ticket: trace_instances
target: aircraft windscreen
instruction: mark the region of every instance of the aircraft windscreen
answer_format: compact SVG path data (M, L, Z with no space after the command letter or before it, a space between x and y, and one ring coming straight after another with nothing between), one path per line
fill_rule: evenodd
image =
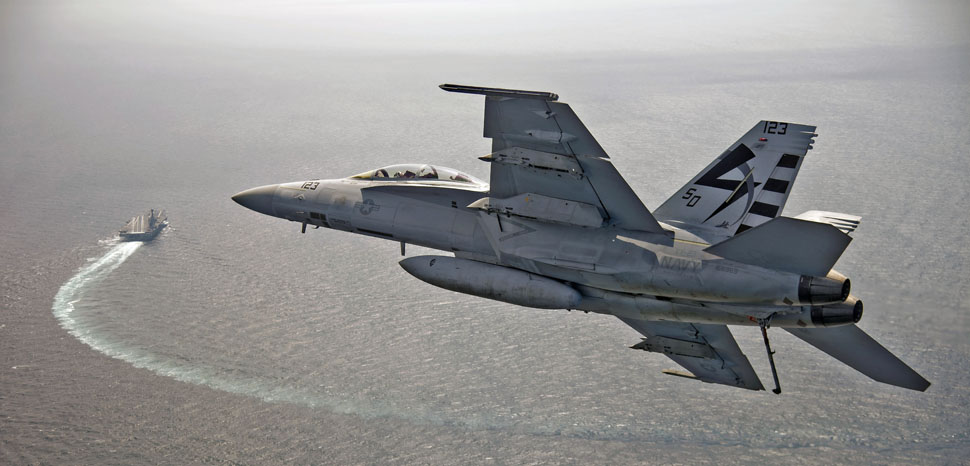
M416 181L429 180L446 181L479 184L485 184L485 182L465 173L450 168L430 165L410 164L400 164L384 167L359 174L351 177L353 179L374 180L379 181L418 180Z

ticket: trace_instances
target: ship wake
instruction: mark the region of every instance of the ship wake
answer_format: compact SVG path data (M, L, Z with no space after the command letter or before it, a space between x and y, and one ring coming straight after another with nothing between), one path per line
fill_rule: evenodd
M227 377L220 369L200 364L187 364L183 361L114 340L76 314L76 305L85 299L86 292L101 283L140 248L143 242L118 242L118 238L101 242L110 248L102 257L89 259L88 264L80 268L77 273L61 286L53 301L52 310L61 327L82 342L98 352L166 377L231 393L255 397L267 402L282 402L330 410L337 413L357 415L366 418L394 417L435 424L462 424L469 427L494 428L499 426L474 422L458 422L445 419L432 413L414 414L400 411L392 406L348 397L330 396L309 392L290 386L281 386L278 380L268 380L258 377Z
M144 243L135 241L116 244L112 247L101 257L83 267L61 287L55 296L52 308L53 313L63 328L84 343L101 352L114 356L106 351L106 347L88 330L79 325L73 313L75 309L74 304L83 298L85 290L90 286L100 282L123 263Z
M366 419L395 418L423 424L457 426L471 429L492 430L498 429L541 435L613 438L615 432L571 432L569 426L553 425L528 426L486 414L452 414L428 407L403 406L399 403L366 399L350 394L326 393L289 384L276 378L268 378L253 374L248 376L230 375L222 368L154 352L142 347L118 340L107 334L94 322L76 313L77 309L86 309L78 303L84 302L87 293L103 282L144 244L143 242L119 242L117 238L101 242L109 249L103 256L92 259L59 288L53 302L52 311L62 327L83 343L105 355L173 379L226 392L253 397L271 403L286 403L325 409L336 413L356 415ZM618 438L628 438L628 434L620 432Z

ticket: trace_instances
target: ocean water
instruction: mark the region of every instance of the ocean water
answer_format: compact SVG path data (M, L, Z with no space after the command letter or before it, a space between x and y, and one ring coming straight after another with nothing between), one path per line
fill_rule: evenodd
M372 462L391 459L409 462L818 462L963 463L970 457L970 376L967 371L970 286L970 163L970 46L935 42L789 50L668 52L652 50L564 56L323 50L156 43L96 32L98 20L77 13L11 26L17 41L5 49L0 114L0 212L3 298L0 445L11 462L67 462L75 451L84 462ZM446 94L435 87L444 81L554 91L573 106L649 209L654 207L762 118L818 125L819 136L798 177L785 214L821 209L863 215L863 222L837 268L850 277L867 310L860 326L933 383L925 394L878 384L779 330L771 332L784 393L751 392L666 376L659 371L677 366L665 357L627 349L640 335L610 316L522 308L436 289L403 272L397 243L321 229L301 235L297 224L258 215L231 202L230 195L256 185L313 178L338 178L390 163L425 162L454 167L486 180L481 97ZM117 243L114 233L128 217L151 206L167 208L172 226L151 243ZM732 332L764 381L771 379L758 329L738 328ZM138 381L121 391L129 427L108 427L106 379ZM242 440L250 430L266 434L251 441L256 457L223 446L209 453L209 437ZM140 432L140 421L161 423L151 442L116 440ZM354 435L333 435L333 424L352 425ZM290 411L260 419L266 405ZM75 399L69 422L59 407ZM63 38L64 31L85 31L77 41ZM94 374L66 380L48 374ZM158 409L177 412L153 422ZM314 456L321 444L335 456ZM165 409L167 395L183 400ZM409 246L408 256L430 252Z

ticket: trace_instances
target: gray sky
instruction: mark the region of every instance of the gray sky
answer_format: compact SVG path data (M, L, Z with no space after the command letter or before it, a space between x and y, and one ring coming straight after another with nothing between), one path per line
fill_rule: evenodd
M57 8L49 9L30 26L38 29L71 22L94 35L107 35L121 41L193 45L398 52L457 52L555 56L596 52L662 52L773 51L920 45L925 46L964 45L970 43L970 1L785 1L637 1L611 0L591 2L563 1L502 1L208 1L156 2L100 1L64 2ZM84 42L84 33L68 39ZM22 4L10 8L30 8L30 3Z

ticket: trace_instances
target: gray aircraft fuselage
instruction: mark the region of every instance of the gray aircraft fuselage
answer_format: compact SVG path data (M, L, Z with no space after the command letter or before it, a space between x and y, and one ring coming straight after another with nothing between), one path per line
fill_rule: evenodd
M488 194L487 183L416 179L381 180L348 178L304 181L257 187L238 194L232 199L254 211L315 227L324 227L451 252L458 258L493 264L575 284L582 295L575 309L639 318L758 326L758 319L773 315L772 326L820 326L819 309L840 315L824 325L851 323L859 319L862 305L853 297L829 298L827 303L805 293L805 276L731 261L703 251L710 244L687 231L663 223L669 235L627 230L613 227L593 228L507 215L468 207ZM845 278L833 271L828 278L814 277L838 287ZM472 293L534 307L548 306L493 297L486 294Z

